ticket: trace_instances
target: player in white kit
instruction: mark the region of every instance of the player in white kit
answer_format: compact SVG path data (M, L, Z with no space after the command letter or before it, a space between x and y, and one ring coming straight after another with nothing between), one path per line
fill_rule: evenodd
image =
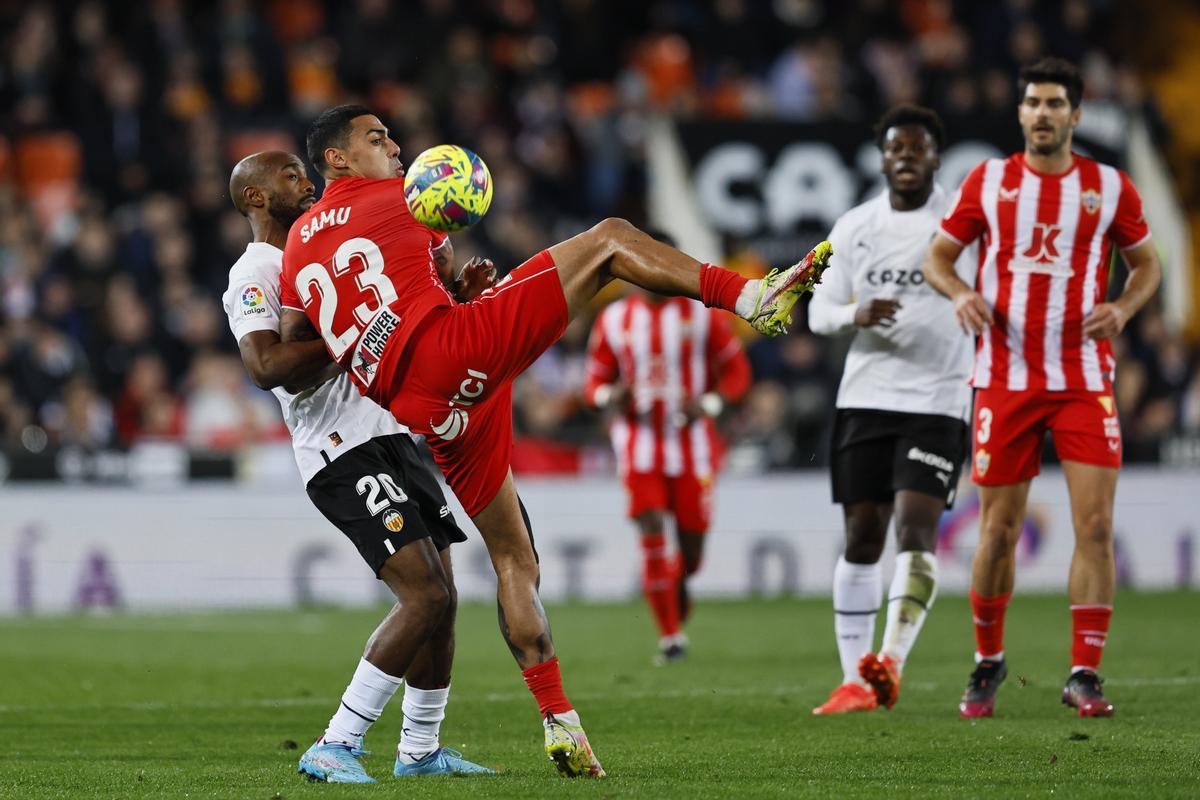
M945 134L935 111L904 104L886 112L875 128L888 190L843 214L830 233L836 260L810 301L809 322L813 332L829 335L855 331L837 397L831 461L833 499L844 507L846 547L834 570L833 600L837 643L844 681L813 714L838 714L893 706L898 698L901 670L935 597L937 581L936 538L939 517L953 499L966 447L972 393L966 381L972 364L972 341L957 328L952 305L924 282L921 267L930 242L951 199L933 182ZM899 551L888 597L887 621L880 652L873 652L875 620L884 586L880 561L889 525L894 516ZM961 260L964 276L971 272L971 261Z
M291 223L314 203L314 188L299 157L278 150L251 155L234 167L229 192L235 207L249 219L255 238L232 268L223 303L247 371L258 387L271 390L279 400L292 438L296 461L311 500L356 546L366 562L400 600L374 632L336 711L324 733L300 760L299 771L313 781L373 783L360 762L364 735L402 682L404 722L394 770L395 776L492 772L439 745L439 731L448 701L456 604L449 543L465 541L430 470L424 464L407 430L378 405L362 396L340 368L332 364L322 341L282 343L279 335L282 252ZM430 538L439 558L425 559L429 580L417 580L410 561L402 573L396 553L421 538ZM489 262L474 261L465 274L485 283L495 279ZM401 676L388 667L400 652L416 648L416 655ZM453 253L447 239L438 255L452 261Z

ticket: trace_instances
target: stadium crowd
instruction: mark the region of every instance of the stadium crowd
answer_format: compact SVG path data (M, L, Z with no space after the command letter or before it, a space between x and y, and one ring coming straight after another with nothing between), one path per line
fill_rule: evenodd
M195 448L223 450L286 434L273 399L247 381L219 305L229 269L249 239L249 227L228 202L229 167L244 154L273 147L301 153L304 127L322 109L354 97L392 123L406 158L445 140L483 152L493 173L497 193L486 225L455 240L460 259L484 253L506 267L610 214L644 222L644 140L650 116L870 120L895 102L918 101L955 115L1014 108L1016 65L1050 52L1083 64L1089 99L1107 99L1154 114L1135 74L1105 43L1114 36L1106 2L1013 0L984 4L938 0L774 0L477 0L321 2L317 0L82 2L0 4L4 46L0 74L0 450L38 452L57 446L124 447L148 438L180 440ZM756 380L747 401L726 420L743 468L807 466L825 462L824 432L833 409L841 350L798 326L788 338L747 341ZM1200 433L1200 354L1152 308L1138 316L1119 343L1118 390L1128 460L1154 460L1168 436ZM584 349L590 320L580 320L517 386L517 424L526 438L604 449L601 421L582 404Z

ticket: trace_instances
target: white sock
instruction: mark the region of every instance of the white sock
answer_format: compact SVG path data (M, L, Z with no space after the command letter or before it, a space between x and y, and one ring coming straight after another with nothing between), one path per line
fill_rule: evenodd
M581 724L577 710L573 709L570 711L552 714L555 720L569 727L580 728ZM548 723L548 720L544 720L544 723Z
M938 569L936 554L921 551L905 551L897 555L894 574L888 595L887 619L881 652L891 656L901 670L911 650L936 597Z
M735 304L735 313L744 319L749 320L753 317L760 289L761 279L749 279L740 292Z
M882 570L878 563L866 565L850 563L840 556L833 574L833 603L835 614L835 631L839 655L844 675L843 683L855 683L865 685L859 675L858 666L859 660L870 651L873 643L875 621L882 593Z
M323 737L325 742L357 746L371 725L378 719L387 703L402 683L402 679L388 675L364 659L360 659L351 682L346 689L337 710L331 719Z
M406 684L402 702L404 718L401 738L398 747L398 756L403 763L414 763L440 747L439 732L444 717L450 691L449 687L438 689L420 689Z

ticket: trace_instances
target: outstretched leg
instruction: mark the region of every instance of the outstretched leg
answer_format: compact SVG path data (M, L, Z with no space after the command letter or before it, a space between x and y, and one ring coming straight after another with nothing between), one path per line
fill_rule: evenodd
M538 594L540 574L537 558L515 489L510 470L496 495L473 519L487 546L497 578L498 613L501 633L522 671L522 675L537 703L544 722L546 751L563 775L599 777L605 773L591 750L575 710L565 695L549 623Z
M824 241L802 261L785 271L772 274L761 280L746 278L724 268L700 262L643 232L625 220L610 217L583 233L550 248L549 253L557 267L571 319L587 305L593 296L614 277L662 295L688 297L739 315L762 333L774 335L784 332L793 306L800 295L811 290L828 264L833 249Z

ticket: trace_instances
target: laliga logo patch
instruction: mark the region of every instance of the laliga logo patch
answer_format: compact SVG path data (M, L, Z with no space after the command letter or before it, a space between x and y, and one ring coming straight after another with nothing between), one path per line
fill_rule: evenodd
M990 454L984 449L980 448L976 453L975 458L975 465L978 475L982 477L985 476L990 465Z
M458 393L447 403L451 408L446 418L437 424L431 418L429 422L432 432L445 441L450 441L461 435L466 429L469 422L469 413L462 407L470 407L485 389L484 381L489 377L485 373L471 369L467 369L468 377L461 382Z
M382 522L387 529L392 532L400 532L404 526L404 520L402 515L397 511L393 509L389 509L382 518Z
M268 310L264 307L264 295L259 287L252 285L245 288L241 296L241 300L243 307L243 315L247 316L264 313Z

